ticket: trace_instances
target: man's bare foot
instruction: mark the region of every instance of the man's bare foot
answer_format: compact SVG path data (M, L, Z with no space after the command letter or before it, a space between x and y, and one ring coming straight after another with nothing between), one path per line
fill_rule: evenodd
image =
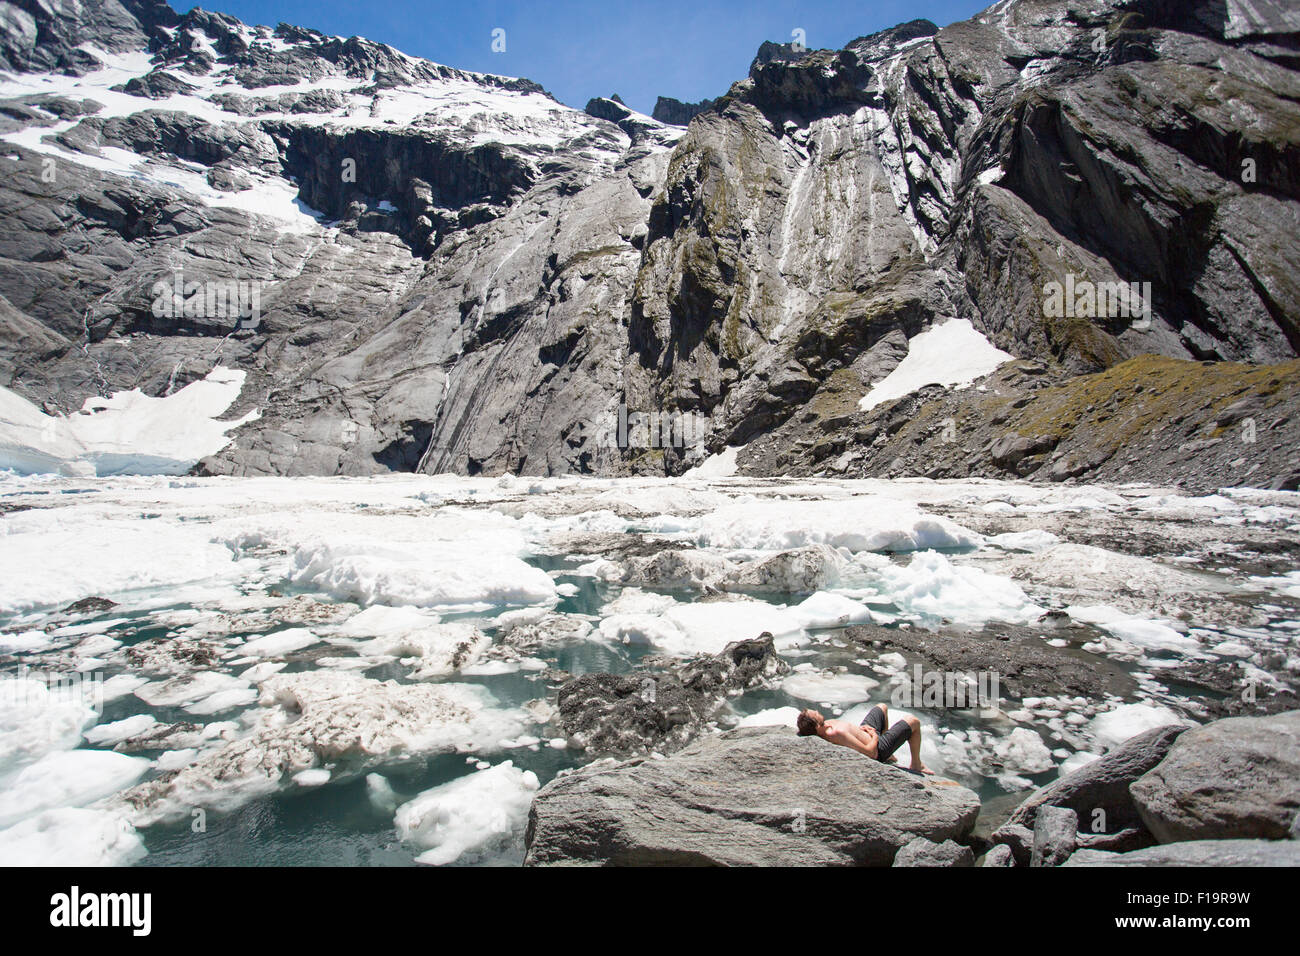
M909 769L914 772L920 773L926 775L933 775L935 772L922 763L913 763Z

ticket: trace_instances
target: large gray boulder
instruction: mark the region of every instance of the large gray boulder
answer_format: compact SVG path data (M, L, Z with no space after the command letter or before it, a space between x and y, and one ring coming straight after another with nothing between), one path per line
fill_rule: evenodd
M1253 838L1277 839L1286 837L1300 805L1300 710L1263 717L1227 718L1189 731L1179 737L1159 765L1131 785L1130 792L1143 822L1161 843L1194 840Z
M535 797L528 820L526 864L719 865L891 865L898 850L919 836L935 842L961 839L972 830L981 806L975 793L951 781L919 776L814 738L800 738L789 729L743 728L697 740L669 758L591 765L550 782Z
M1102 757L1037 790L1011 813L1008 823L1033 829L1038 810L1044 806L1067 807L1077 812L1082 830L1092 832L1094 821L1101 824L1100 832L1111 832L1142 824L1129 790L1130 785L1157 765L1166 755L1176 739L1187 729L1179 724L1152 729L1129 739Z
M1083 848L1075 853L1062 865L1068 867L1124 866L1155 867L1181 867L1300 866L1300 845L1293 841L1243 840L1201 840L1151 847L1126 853L1115 853Z

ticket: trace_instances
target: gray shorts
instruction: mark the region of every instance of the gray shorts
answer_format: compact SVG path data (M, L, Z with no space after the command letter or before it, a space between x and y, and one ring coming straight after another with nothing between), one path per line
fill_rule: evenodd
M878 749L877 760L885 762L910 738L912 730L910 725L901 719L886 731L885 724L885 715L879 706L875 706L867 713L860 726L869 726L876 730L878 735Z

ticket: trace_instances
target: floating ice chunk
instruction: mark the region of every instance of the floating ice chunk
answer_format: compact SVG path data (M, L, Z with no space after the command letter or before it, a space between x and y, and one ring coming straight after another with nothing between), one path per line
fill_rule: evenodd
M338 635L355 637L374 636L361 647L366 654L394 656L416 666L411 675L420 679L447 674L478 659L491 642L485 634L472 624L465 622L442 622L439 616L410 606L397 608L375 605L356 615L338 629Z
M908 353L899 365L883 379L874 385L859 402L859 408L865 411L885 402L907 395L927 385L966 386L1015 357L995 347L968 320L955 318L942 324L936 325L910 339Z
M1038 528L1021 532L1011 532L995 535L986 539L988 543L1005 550L1035 553L1046 550L1060 543L1060 538L1050 532Z
M194 702L184 705L186 712L198 716L210 716L251 704L258 698L257 689L250 687L232 687L218 691Z
M1291 571L1279 576L1268 577L1262 576L1254 576L1249 578L1250 583L1293 598L1300 598L1300 571Z
M105 703L133 694L135 690L149 682L147 678L132 674L118 674L104 681L102 687L102 698Z
M721 653L730 642L757 638L764 632L769 632L779 641L803 635L800 623L788 609L757 601L718 601L708 603L676 604L663 614L663 620L673 627L655 634L653 642L658 650L677 656Z
M793 697L819 704L849 706L868 700L873 689L879 686L878 681L862 675L796 669L781 685L783 691Z
M6 827L44 810L70 806L83 806L132 784L149 769L150 761L110 751L90 750L71 750L50 753L24 768L0 792L0 827Z
M84 734L86 741L94 745L111 747L129 738L148 732L158 724L157 718L147 714L140 714L112 722L91 727Z
M331 772L323 768L311 768L294 774L292 780L301 787L316 787L328 783L331 778Z
M105 810L78 808L59 808L45 811L0 831L0 857L7 866L34 867L38 866L69 867L130 866L147 855L143 843L133 827L122 816Z
M533 771L522 771L507 761L423 792L396 810L395 823L400 838L425 850L416 857L416 862L431 865L482 862L516 862L522 858L523 832L533 795L540 785Z
M1162 726L1190 723L1173 711L1161 706L1143 703L1122 704L1113 710L1096 715L1084 730L1103 750L1108 750L1143 732Z
M239 649L243 654L269 658L280 658L319 642L319 638L308 628L293 628L269 634L249 640Z
M25 511L7 518L6 548L0 549L0 579L6 582L0 598L0 612L21 611L39 607L60 606L92 594L113 596L155 588L172 588L192 582L216 583L238 579L241 570L227 548L211 543L202 529L194 525L180 525L159 519L127 521L105 516L100 510L48 509Z
M11 653L28 653L49 648L55 643L46 632L36 630L4 634L0 634L0 652Z
M624 572L621 566L609 560L601 558L580 565L571 572L576 576L591 577L604 581L620 581Z
M186 748L164 752L160 755L155 762L156 769L163 772L178 770L190 764L197 756L199 752L197 748Z
M646 645L663 648L685 644L686 640L678 626L659 615L634 613L613 615L602 620L599 626L599 632L604 639L616 643Z
M1243 658L1252 656L1254 652L1248 645L1238 641L1224 641L1210 648L1210 652L1216 655Z
M699 519L697 539L700 546L738 550L781 551L817 544L857 551L888 552L914 551L929 548L976 548L983 543L982 537L947 519L925 513L909 502L881 496L859 496L844 500L763 500L721 507Z
M868 623L872 621L871 611L863 604L845 597L827 592L818 592L790 609L790 617L803 628L812 629L843 627L853 624Z
M1170 651L1192 656L1203 656L1201 645L1193 638L1183 635L1166 623L1128 615L1112 607L1101 605L1089 606L1071 605L1064 609L1072 619L1093 625L1105 630L1119 640L1146 650Z
M339 765L334 775L362 773L379 765L416 759L427 753L495 750L500 739L519 732L524 720L518 711L503 709L489 691L478 685L380 682L351 672L318 670L275 674L261 684L261 707L243 717L250 731L200 753L197 760L173 776L141 783L121 799L121 808L138 826L185 817L193 806L227 810L284 787L295 772L327 765Z
M379 773L370 773L365 776L367 796L372 806L382 812L389 814L394 813L398 805L398 798L388 779Z
M259 683L288 666L286 661L264 661L248 667L238 675L240 679L252 683Z
M36 760L51 752L71 749L79 743L84 728L96 721L97 713L90 698L71 686L48 686L42 681L29 677L0 677L0 779L21 766Z
M546 604L559 602L554 583L547 573L493 547L491 540L484 540L480 548L447 548L445 542L410 543L342 536L305 543L295 550L291 578L300 585L315 588L341 599L394 606L444 607Z
M971 566L954 564L944 555L934 551L925 551L913 555L907 567L891 563L881 563L873 570L877 589L903 612L929 619L946 619L959 624L978 625L994 620L1016 623L1028 623L1039 618L1045 609L1032 603L1018 585L1008 578Z
M1078 751L1066 758L1061 764L1059 768L1059 776L1063 777L1099 758L1100 755L1085 751Z
M196 671L170 679L146 683L135 690L134 695L152 707L175 707L195 705L217 694L233 691L249 691L250 685L247 681L229 674L215 671Z
M742 718L736 725L737 727L786 726L793 728L800 709L790 706L782 707L766 709Z

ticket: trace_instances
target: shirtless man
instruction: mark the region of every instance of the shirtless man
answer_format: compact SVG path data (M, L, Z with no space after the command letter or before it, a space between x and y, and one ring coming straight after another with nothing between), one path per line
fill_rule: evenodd
M851 748L871 758L884 762L895 762L894 753L906 740L911 746L911 771L924 774L934 773L920 760L921 732L919 720L912 716L907 716L886 730L888 718L888 704L873 706L859 727L845 720L827 720L819 712L809 709L801 711L796 722L799 736L816 735L830 742Z

